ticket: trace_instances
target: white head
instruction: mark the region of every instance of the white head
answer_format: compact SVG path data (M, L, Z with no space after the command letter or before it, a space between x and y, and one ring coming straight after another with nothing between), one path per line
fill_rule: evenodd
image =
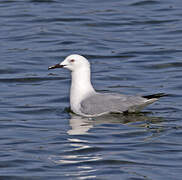
M90 68L90 64L86 58L80 55L74 54L72 55L68 55L70 56L66 57L64 61L59 64L53 65L55 66L51 66L47 69L63 68L64 68L68 69L73 72L74 71L81 69L88 69Z

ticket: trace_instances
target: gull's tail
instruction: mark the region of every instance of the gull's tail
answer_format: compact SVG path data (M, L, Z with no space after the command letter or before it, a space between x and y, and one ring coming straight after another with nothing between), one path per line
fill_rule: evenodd
M131 107L126 111L123 113L134 112L139 112L148 105L151 104L156 101L161 97L165 96L169 96L166 94L162 93L159 93L155 94L143 96L141 97L145 98L144 102L140 103L142 104L136 105Z
M159 93L150 95L145 96L141 96L146 99L145 102L140 105L136 106L135 107L134 111L132 110L134 109L129 109L128 112L139 112L140 111L146 106L153 103L153 102L157 101L160 97L167 96L169 95L162 93Z
M152 99L159 99L160 97L169 96L167 94L163 93L156 93L158 94L154 94L145 96L142 97L147 99L149 100Z

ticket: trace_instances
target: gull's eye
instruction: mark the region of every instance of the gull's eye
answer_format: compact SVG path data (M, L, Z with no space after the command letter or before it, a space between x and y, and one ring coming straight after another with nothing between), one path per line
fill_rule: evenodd
M71 58L70 62L74 62L76 60L72 59Z

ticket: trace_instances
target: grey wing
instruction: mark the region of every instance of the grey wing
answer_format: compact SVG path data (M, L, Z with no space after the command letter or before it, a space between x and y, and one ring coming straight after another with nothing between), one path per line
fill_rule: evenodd
M91 96L90 96L81 102L81 109L80 109L82 113L91 115L98 114L113 112L117 112L121 113L128 110L133 108L136 109L136 107L141 105L145 103L146 101L146 99L139 96L132 96L117 94L112 93L104 94L97 93Z

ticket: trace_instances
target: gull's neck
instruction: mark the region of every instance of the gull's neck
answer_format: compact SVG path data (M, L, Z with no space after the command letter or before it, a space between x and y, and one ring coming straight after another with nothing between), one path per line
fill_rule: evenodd
M70 94L70 102L71 108L74 112L78 112L80 108L80 102L85 98L91 94L95 92L95 91L91 83L90 74L90 67L86 68L82 68L75 70L77 71L72 71L72 75L71 73L72 78Z

